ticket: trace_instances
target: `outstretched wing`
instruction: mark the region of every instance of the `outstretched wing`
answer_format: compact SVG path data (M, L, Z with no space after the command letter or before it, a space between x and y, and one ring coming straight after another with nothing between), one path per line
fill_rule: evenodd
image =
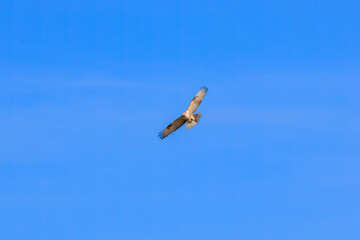
M158 135L160 139L163 139L175 131L179 128L186 122L185 118L181 116L166 127L163 131L158 134L160 135Z
M193 99L187 109L187 111L188 111L193 114L197 109L201 103L208 89L206 86L202 86L199 91Z

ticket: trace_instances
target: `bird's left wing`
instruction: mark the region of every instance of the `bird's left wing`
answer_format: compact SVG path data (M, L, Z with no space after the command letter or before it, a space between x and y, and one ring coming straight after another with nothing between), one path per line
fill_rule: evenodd
M163 139L175 131L183 125L186 121L186 119L185 118L181 116L166 127L163 131L158 134L160 135L158 135L160 139Z
M208 88L204 86L203 86L196 95L191 102L187 109L187 111L188 111L193 114L197 109L201 103L204 97L207 92Z

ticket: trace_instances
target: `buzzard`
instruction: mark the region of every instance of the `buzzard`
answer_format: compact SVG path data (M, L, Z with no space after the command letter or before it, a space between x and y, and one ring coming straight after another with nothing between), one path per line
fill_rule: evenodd
M160 139L163 139L175 131L179 128L186 123L186 129L189 129L195 126L200 119L201 117L201 113L194 114L194 113L197 109L201 103L208 89L206 86L202 86L196 95L193 99L185 112L178 118L170 124L161 132L158 135Z

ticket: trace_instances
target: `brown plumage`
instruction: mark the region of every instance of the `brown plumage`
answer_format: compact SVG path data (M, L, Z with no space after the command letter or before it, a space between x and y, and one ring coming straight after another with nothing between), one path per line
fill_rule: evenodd
M159 134L160 139L163 139L173 132L175 131L183 125L184 125L186 121L185 117L181 117L183 116L180 117L174 121L169 125L168 125L166 129L165 129L161 132Z
M200 120L201 114L202 113L194 114L197 109L198 108L207 92L208 88L204 86L202 87L201 87L199 91L193 99L185 112L178 118L170 124L161 132L158 135L160 139L163 139L175 131L179 128L187 122L186 129L189 129L196 125L199 120Z

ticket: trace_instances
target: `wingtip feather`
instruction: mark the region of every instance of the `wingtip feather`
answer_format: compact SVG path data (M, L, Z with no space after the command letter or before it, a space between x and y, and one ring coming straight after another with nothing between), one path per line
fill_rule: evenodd
M161 133L158 133L158 137L162 140L166 137L165 136L163 132L159 132Z
M200 90L205 92L209 90L208 89L205 85L201 87Z

